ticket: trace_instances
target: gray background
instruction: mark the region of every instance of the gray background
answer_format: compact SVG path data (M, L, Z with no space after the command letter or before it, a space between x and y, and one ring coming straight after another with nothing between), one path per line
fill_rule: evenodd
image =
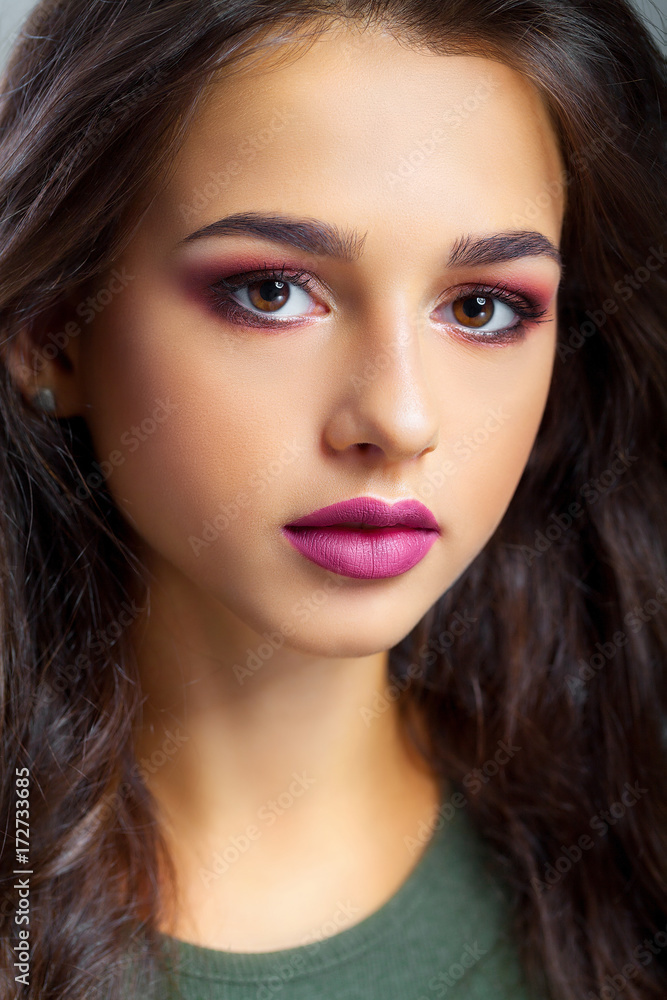
M35 5L35 0L0 0L0 68L4 66L7 56L22 20L30 9ZM663 50L667 56L667 0L634 0L635 5L640 11L653 30ZM590 1L595 4L595 0Z

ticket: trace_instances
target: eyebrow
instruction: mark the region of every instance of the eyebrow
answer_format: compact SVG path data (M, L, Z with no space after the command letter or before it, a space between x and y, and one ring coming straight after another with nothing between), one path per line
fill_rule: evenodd
M247 212L233 214L203 227L181 240L182 244L213 236L222 236L241 233L253 235L275 242L285 244L316 255L333 258L352 263L360 257L366 237L351 229L344 230L331 223L307 218L297 219L274 213L268 214Z
M293 247L316 255L353 263L361 257L367 233L360 234L356 229L342 229L332 223L310 218L294 218L275 213L243 212L233 214L211 223L190 234L180 241L179 245L186 244L202 239L237 234L248 234ZM510 231L477 237L467 235L460 238L451 250L448 262L449 267L482 265L501 262L525 257L546 256L556 261L561 268L563 263L559 249L544 235L535 231Z
M562 256L556 245L544 235L535 231L518 231L501 233L475 238L469 235L459 239L453 248L448 262L450 267L482 265L532 256L545 256L551 258L562 268L563 264Z

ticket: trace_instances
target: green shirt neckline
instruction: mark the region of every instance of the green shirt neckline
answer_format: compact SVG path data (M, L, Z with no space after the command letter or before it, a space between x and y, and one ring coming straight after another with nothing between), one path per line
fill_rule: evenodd
M479 839L465 813L465 808L454 809L451 818L445 818L441 808L436 817L434 828L414 867L393 895L369 915L321 940L282 949L260 952L233 952L206 947L161 934L163 946L177 951L178 975L218 982L269 982L277 977L296 979L354 959L385 936L401 931L427 899L437 896L439 903L448 907L443 913L449 928L447 947L454 959L464 950L467 940L462 932L457 933L456 909L464 913L472 882L478 884L481 876L487 892L493 893L486 905L500 902L499 891L488 882L480 868ZM495 943L499 930L491 912L487 913L485 947L491 948ZM443 888L448 898L442 899Z

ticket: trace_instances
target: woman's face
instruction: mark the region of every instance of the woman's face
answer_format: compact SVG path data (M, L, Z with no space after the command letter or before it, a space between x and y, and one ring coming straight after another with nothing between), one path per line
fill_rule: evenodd
M328 656L366 656L401 640L479 553L503 517L531 451L548 395L555 350L555 304L562 211L559 152L546 112L533 87L511 69L482 57L425 55L377 31L356 35L348 31L326 34L297 56L212 85L169 177L103 287L109 291L88 304L90 323L71 345L78 412L86 417L109 489L142 542L143 554L158 581L219 614L210 620L281 636L287 647ZM431 510L439 529L410 560L415 529L352 531L307 532L316 562L294 545L282 527L321 508L362 495L387 502L417 499ZM282 279L248 274L285 267ZM233 276L236 290L209 287ZM535 203L529 222L524 217L527 199Z

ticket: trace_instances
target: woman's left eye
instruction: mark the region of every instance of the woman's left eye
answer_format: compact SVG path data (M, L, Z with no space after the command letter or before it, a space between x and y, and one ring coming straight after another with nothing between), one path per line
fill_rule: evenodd
M495 297L488 294L469 294L457 298L444 308L443 315L447 322L472 330L479 330L489 334L509 329L517 325L521 318L519 313L508 304Z
M461 287L451 293L457 296L440 308L442 317L448 326L456 328L460 337L471 342L487 344L512 344L522 340L531 326L549 321L549 308L531 295L497 283L494 287L482 286Z

